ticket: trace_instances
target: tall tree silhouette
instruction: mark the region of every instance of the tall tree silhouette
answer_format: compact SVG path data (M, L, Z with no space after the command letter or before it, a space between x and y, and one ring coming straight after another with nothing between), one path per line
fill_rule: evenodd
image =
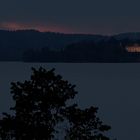
M91 107L83 110L79 108L77 104L72 104L68 103L69 100L74 98L77 93L75 90L75 85L70 84L68 81L62 79L61 75L55 75L54 69L50 70L46 70L41 67L37 70L32 68L33 72L31 76L31 79L22 83L20 82L12 83L11 90L12 95L15 102L15 106L10 109L14 111L14 114L12 115L4 113L0 120L0 139L5 140L28 140L26 139L35 140L49 140L54 139L57 131L56 126L60 123L66 123L64 122L66 119L69 127L65 130L64 139L71 140L106 140L110 139L103 135L103 132L109 130L110 126L101 124L102 123L96 115L97 111L97 107Z

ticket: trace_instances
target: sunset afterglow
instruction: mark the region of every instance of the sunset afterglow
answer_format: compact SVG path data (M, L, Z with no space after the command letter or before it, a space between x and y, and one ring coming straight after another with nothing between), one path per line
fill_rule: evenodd
M71 30L67 28L58 26L59 25L47 25L40 23L35 24L37 23L26 23L10 22L3 22L1 23L0 24L0 29L11 30L25 30L32 29L37 30L41 32L45 32L49 31L54 32L61 32L66 33L71 32Z

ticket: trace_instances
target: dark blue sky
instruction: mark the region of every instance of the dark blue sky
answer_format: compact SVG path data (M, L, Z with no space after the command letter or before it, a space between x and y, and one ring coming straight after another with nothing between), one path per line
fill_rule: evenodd
M106 34L112 34L124 32L140 31L140 7L139 9L140 1L138 0L82 0L28 0L0 0L0 28L12 29L29 28L35 28L44 31L49 30L53 31L81 33Z

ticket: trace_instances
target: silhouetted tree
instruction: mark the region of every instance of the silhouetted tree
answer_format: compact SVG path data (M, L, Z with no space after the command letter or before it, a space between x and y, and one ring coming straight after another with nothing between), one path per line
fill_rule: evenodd
M68 107L65 115L66 115L70 123L70 126L68 130L67 128L67 132L65 138L68 140L75 140L73 139L80 140L109 140L109 138L103 135L104 131L108 131L110 128L111 127L107 125L103 125L102 121L98 118L96 114L98 109L99 108L95 107L92 106L83 110L79 108L75 107L77 106L71 106L73 107Z
M64 135L65 135L64 139L69 140L110 140L102 134L103 132L109 130L111 126L103 125L102 123L96 115L97 111L97 108L93 107L81 110L76 104L67 103L69 100L74 98L77 93L75 90L75 85L71 85L68 81L63 80L61 76L54 73L54 69L47 71L41 67L37 70L32 67L33 73L29 81L12 83L11 91L13 98L15 102L15 106L11 110L15 111L14 115L6 114L8 113L3 113L3 117L0 120L0 139L5 140L49 140L53 139L58 131L57 131L56 127L59 123L63 123L67 122L69 124L66 130Z

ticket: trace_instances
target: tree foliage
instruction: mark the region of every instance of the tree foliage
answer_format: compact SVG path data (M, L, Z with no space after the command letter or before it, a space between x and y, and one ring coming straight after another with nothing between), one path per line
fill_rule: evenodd
M38 69L32 68L33 72L31 76L30 80L22 82L11 83L11 93L15 102L15 106L10 109L14 111L13 115L4 113L0 120L0 139L5 140L28 140L26 139L35 140L49 140L54 139L55 135L59 132L56 128L57 125L63 123L69 123L68 128L64 129L65 133L64 135L64 139L69 140L109 140L109 138L104 135L104 131L108 131L111 127L103 124L97 116L97 112L98 108L94 107L90 107L85 109L80 109L77 104L71 104L67 102L72 99L73 99L77 93L75 90L75 85L70 84L67 80L63 80L61 76L55 74L54 69L50 70L47 70L41 67Z

